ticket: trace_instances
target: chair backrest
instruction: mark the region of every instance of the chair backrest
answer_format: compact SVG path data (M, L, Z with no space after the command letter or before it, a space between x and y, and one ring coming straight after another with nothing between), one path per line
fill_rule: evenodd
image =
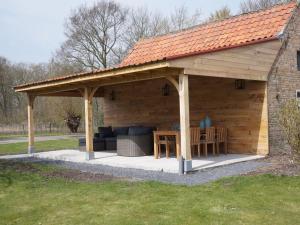
M215 134L215 127L208 127L210 128L206 128L206 132L205 139L206 142L215 142L216 139Z
M190 140L192 145L199 144L200 144L200 128L198 127L192 127L191 126L190 131L191 140Z
M227 138L227 129L224 127L217 127L216 131L217 133L217 141L220 142L225 142Z

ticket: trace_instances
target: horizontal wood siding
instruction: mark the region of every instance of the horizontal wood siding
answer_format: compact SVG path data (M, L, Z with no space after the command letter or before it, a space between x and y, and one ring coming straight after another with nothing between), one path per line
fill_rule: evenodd
M190 90L190 118L191 126L198 126L200 120L207 115L211 117L214 125L223 126L227 127L229 131L229 143L228 150L232 153L247 153L268 154L268 148L267 104L265 90L266 92L266 83L261 81L246 81L246 90L235 90L234 79L200 77L190 76L189 80ZM103 102L104 119L105 125L119 126L140 125L146 125L169 129L175 123L179 123L179 98L176 89L167 80L159 79L109 87L105 87ZM162 96L161 88L167 83L171 85L170 96ZM115 93L115 101L110 100L110 94L113 89Z
M243 79L267 81L268 76L271 67L275 59L282 44L279 40L253 45L237 48L229 49L225 51L221 51L200 55L170 61L170 66L185 67L185 74L205 76L220 77Z

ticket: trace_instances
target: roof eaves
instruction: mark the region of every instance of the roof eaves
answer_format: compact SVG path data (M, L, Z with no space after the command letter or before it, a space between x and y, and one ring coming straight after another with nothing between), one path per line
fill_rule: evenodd
M119 70L132 68L141 66L145 66L158 63L162 63L167 61L166 58L162 58L164 59L137 64L130 65L119 67L115 67L106 69L102 69L89 72L85 72L81 73L73 74L61 77L57 77L50 79L34 82L20 85L16 86L13 87L16 92L20 92L24 91L24 89L39 85L50 84L56 82L64 81L73 79L78 78L87 77L87 76L99 74L107 72L111 72Z

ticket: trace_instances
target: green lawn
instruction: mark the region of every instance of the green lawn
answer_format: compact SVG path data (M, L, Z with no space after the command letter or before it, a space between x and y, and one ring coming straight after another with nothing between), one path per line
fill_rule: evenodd
M74 224L103 224L116 225L123 224L127 225L144 224L154 225L159 224L169 224L173 225L180 224L256 224L300 224L300 177L278 177L269 175L259 176L228 178L206 185L192 187L169 185L152 182L109 181L92 183L69 181L62 178L50 178L42 175L43 171L52 171L59 170L48 166L37 166L42 171L32 172L22 172L22 168L8 166L6 162L0 161L0 224L22 224L65 225Z
M71 139L53 140L36 142L35 145L35 151L39 152L40 151L60 150L61 149L74 149L78 148L78 140L74 138L69 138ZM0 145L0 155L11 154L18 154L27 153L27 142L22 142L24 143L1 144Z
M35 132L35 136L54 136L67 135L67 134L59 132ZM10 138L25 137L27 137L27 134L0 134L0 140L2 140Z

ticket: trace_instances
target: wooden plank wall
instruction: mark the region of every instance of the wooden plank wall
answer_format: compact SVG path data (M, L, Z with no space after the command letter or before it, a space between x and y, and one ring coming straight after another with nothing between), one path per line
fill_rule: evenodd
M219 51L195 56L182 58L176 60L170 61L170 66L176 66L185 68L185 74L218 77L256 80L267 81L270 70L282 44L279 40L274 41L230 49L223 51Z
M224 126L228 128L229 132L229 151L232 153L245 153L268 154L268 136L267 113L266 83L262 81L246 81L246 90L235 90L234 79L190 76L189 80L190 88L190 118L191 126L198 126L200 120L207 115L211 117L214 125ZM167 80L159 79L114 86L105 88L103 101L104 121L105 125L117 126L144 125L155 126L159 128L169 128L175 123L179 123L179 98L176 89L171 85L170 96L162 96L161 88L168 82ZM110 100L110 94L113 89L115 93L115 101Z

